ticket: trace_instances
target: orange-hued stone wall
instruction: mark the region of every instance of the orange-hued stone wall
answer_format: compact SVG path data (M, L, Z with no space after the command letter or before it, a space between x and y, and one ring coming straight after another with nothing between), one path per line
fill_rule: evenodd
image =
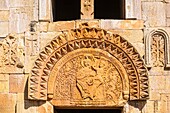
M40 53L52 40L58 36L61 36L65 33L70 33L71 30L76 29L90 28L101 29L110 34L116 34L122 37L137 50L143 62L142 66L147 67L148 83L149 98L142 100L138 99L132 101L129 99L119 106L114 106L114 109L121 107L123 113L170 113L170 65L169 43L170 41L169 37L170 33L170 0L125 0L125 19L121 20L115 19L94 19L94 0L81 0L80 19L76 20L61 21L53 22L51 0L1 0L0 7L0 113L54 113L54 109L58 109L50 99L51 95L45 100L31 99L29 98L30 78L36 59L39 58ZM126 95L130 93L122 92Z

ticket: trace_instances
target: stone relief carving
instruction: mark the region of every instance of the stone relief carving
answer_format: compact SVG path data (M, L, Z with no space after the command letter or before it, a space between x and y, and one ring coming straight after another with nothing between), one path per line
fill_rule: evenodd
M152 36L151 48L152 62L153 66L156 67L163 67L164 65L164 40L162 36L157 34L156 34Z
M94 0L82 0L81 5L81 19L93 19L94 13L94 7L93 9Z
M11 67L11 65L14 69L16 67L19 68L23 68L24 66L23 61L22 57L23 59L24 52L24 48L20 41L19 40L14 34L10 34L8 37L3 40L0 44L1 54L1 59L0 57L1 63L0 67L2 68Z
M71 98L72 104L77 102L83 104L83 102L91 101L91 103L101 102L106 103L105 101L111 101L112 105L118 104L122 91L122 83L119 72L118 71L114 65L107 59L101 56L97 56L89 53L89 54L80 55L76 57L75 57L64 64L59 71L58 75L56 76L55 85L55 93L53 98L59 100L59 101L66 100L70 100Z
M170 56L169 45L170 47L169 42L169 37L168 35L164 30L160 29L156 29L154 30L149 33L148 34L146 38L145 39L145 63L149 68L152 67L170 67Z
M147 99L148 97L148 80L147 71L141 58L134 47L119 35L110 33L110 32L101 29L91 28L85 28L81 29L74 29L68 32L65 32L54 39L49 43L39 55L39 57L35 62L30 79L29 98L31 99L35 99L46 100L47 98L47 93L49 96L49 98L53 98L53 90L54 84L52 83L58 82L53 80L55 79L48 78L55 75L56 78L56 76L54 73L50 75L51 71L54 72L56 71L54 69L58 70L58 68L54 68L55 64L56 66L60 60L68 54L76 50L80 50L84 48L90 49L91 48L95 49L99 49L108 53L112 56L116 58L121 64L123 66L127 73L128 77L127 76L129 82L130 94L128 94L125 90L124 94L126 94L126 98L131 100L142 99ZM83 88L80 84L81 79L79 77L75 79L79 81L79 83L75 84L75 85L81 96L81 99L85 99L87 98L90 100L94 99L96 95L95 93L91 93L87 95L89 96L84 96L83 93L86 94L84 90L79 91L81 90L79 89L84 89ZM99 84L98 87L101 87L103 83L102 82L103 79L99 79L98 82L101 80L100 86ZM64 78L64 75L62 81L68 82L65 76ZM91 68L92 74L93 76L93 71L94 71L96 67L95 68ZM89 82L89 83L85 85L89 87L92 83ZM47 83L49 84L48 87L48 93L47 90ZM65 89L61 87L60 87L63 91ZM81 73L79 69L77 72ZM131 96L130 97L129 99L127 95ZM102 72L98 73L102 75ZM35 87L35 86L39 86L40 87ZM98 70L98 72L100 71L102 70ZM113 96L117 96L119 95L115 95ZM110 92L112 91L107 90ZM120 86L122 85L117 85ZM109 94L112 95L114 94Z

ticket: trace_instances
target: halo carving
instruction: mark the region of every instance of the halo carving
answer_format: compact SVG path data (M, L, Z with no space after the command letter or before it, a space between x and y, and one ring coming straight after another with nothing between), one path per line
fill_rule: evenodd
M64 32L60 35L53 39L44 49L39 55L38 59L36 60L33 68L32 69L29 84L29 98L37 100L47 100L47 97L53 98L55 86L56 81L57 77L54 73L59 70L63 70L58 66L60 61L65 57L69 59L69 55L72 59L67 62L71 62L74 59L71 54L76 51L80 51L80 54L84 49L88 51L90 49L93 51L102 51L107 54L109 54L104 57L100 57L106 62L110 62L113 60L104 60L105 58L110 59L109 56L119 65L120 63L120 67L123 67L123 69L119 71L114 64L110 63L113 72L117 73L121 76L118 76L119 80L117 81L121 81L122 86L120 85L122 91L125 96L123 98L130 100L145 100L149 97L148 88L148 77L146 68L142 59L139 54L133 46L123 38L117 34L113 34L108 31L102 29L92 28L83 28L81 29L75 29L68 31ZM82 98L94 99L98 97L93 93L87 96L83 96L83 90L81 90L81 77L76 77L77 82L76 86L80 92ZM87 52L88 55L84 56L79 54L75 58L81 59L88 60L89 52ZM91 54L96 60L99 55ZM91 66L91 71L95 70L94 66ZM66 61L65 64L61 64L64 66L67 65ZM83 66L83 62L78 64ZM79 76L81 72L77 72ZM99 79L98 77L100 82L104 79ZM88 87L94 88L89 85ZM121 75L122 70L124 70ZM103 82L103 84L107 84Z

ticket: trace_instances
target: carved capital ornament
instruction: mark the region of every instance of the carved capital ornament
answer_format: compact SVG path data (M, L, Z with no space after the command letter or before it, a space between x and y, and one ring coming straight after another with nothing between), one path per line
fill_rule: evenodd
M74 29L63 33L52 40L44 49L39 55L38 59L36 60L30 76L29 85L29 98L36 100L50 100L54 106L80 106L84 105L89 106L120 106L129 100L145 100L149 97L148 88L148 77L146 68L144 65L144 63L139 54L133 46L123 38L118 35L102 29L92 28L85 28L81 29Z

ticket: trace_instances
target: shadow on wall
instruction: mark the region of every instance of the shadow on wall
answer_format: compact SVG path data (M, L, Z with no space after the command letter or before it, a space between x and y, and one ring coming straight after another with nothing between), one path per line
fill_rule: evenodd
M144 106L145 106L146 102L145 100L141 101L143 100L138 101L137 100L133 101L129 101L128 103L129 105L135 107L133 108L138 108L141 112Z
M24 92L24 109L27 109L31 107L35 107L40 106L46 103L44 102L46 101L42 101L30 100L28 98L28 79L27 79Z

